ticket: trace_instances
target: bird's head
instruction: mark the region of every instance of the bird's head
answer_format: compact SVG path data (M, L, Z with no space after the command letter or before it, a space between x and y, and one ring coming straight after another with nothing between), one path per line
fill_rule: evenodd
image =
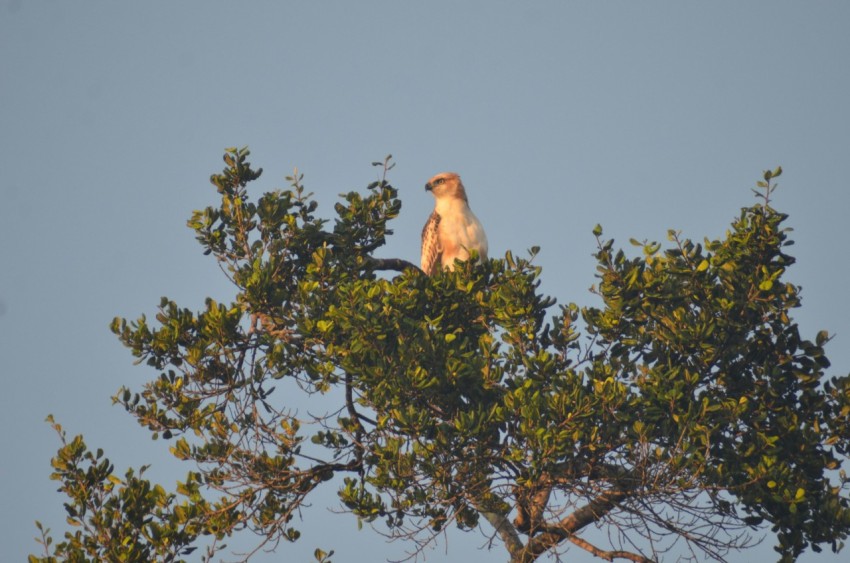
M457 198L468 202L464 187L458 174L450 172L444 172L436 175L429 180L425 186L426 191L431 191L435 198L439 199L446 198Z

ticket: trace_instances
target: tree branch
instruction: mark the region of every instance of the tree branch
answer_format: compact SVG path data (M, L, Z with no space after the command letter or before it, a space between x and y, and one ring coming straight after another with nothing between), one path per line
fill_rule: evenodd
M525 548L515 528L508 520L507 515L494 512L486 511L479 509L480 513L495 529L497 533L505 544L506 548L513 558L519 557Z
M365 430L361 422L359 414L354 407L353 394L353 384L351 372L345 372L345 396L346 408L352 420L356 425L354 449L355 447L355 461L358 467L362 469L363 451L364 450L362 441Z
M653 561L641 555L625 551L605 551L591 544L582 538L575 536L571 536L568 540L596 556L610 562L617 558L630 560L639 563L653 563Z
M422 271L416 265L408 261L402 259L388 258L377 258L371 257L369 261L374 270L386 270L403 272L411 268Z
M549 500L551 494L552 488L549 483L543 483L534 490L529 491L524 487L518 486L515 490L517 515L514 520L514 524L517 530L530 536L533 536L540 530L543 523L543 515ZM548 477L544 480L549 481Z
M578 509L554 525L544 526L542 534L530 539L526 548L524 558L520 561L529 562L534 561L538 556L566 539L572 540L574 534L588 525L597 521L617 506L620 502L632 494L624 489L619 488L603 493L586 505Z

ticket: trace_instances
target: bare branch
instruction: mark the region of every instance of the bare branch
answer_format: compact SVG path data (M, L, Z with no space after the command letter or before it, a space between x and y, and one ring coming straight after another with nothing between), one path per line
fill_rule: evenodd
M514 521L514 524L518 530L531 536L535 535L541 528L543 524L543 516L552 491L551 485L547 484L542 484L534 490L529 491L522 487L516 487L516 501L517 515Z
M484 511L480 511L481 515L493 526L505 545L512 557L517 557L522 553L524 546L515 528L508 520L507 515L494 512Z
M541 534L529 540L526 551L530 557L529 561L533 561L538 556L566 539L571 539L574 534L588 525L599 520L618 505L621 501L629 497L631 493L622 489L614 489L603 493L586 505L578 509L554 525L544 526Z
M642 555L620 550L614 551L606 551L596 547L580 537L572 536L568 540L576 545L598 557L610 562L616 559L625 559L641 563L653 563L653 560L647 558Z

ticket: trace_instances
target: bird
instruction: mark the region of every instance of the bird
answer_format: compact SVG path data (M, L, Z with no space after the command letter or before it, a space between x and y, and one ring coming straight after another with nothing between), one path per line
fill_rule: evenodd
M471 250L477 251L479 260L487 260L488 244L483 226L470 208L465 189L458 174L450 172L444 172L434 176L425 184L425 190L431 192L435 199L435 208L422 230L421 269L427 275L432 276L442 269L453 270L455 259L469 260Z

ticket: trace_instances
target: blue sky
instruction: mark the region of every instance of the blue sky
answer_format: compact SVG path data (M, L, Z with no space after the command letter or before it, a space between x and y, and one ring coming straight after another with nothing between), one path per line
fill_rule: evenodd
M234 293L211 259L203 256L185 222L193 210L216 202L207 177L221 168L224 147L250 145L253 162L266 170L254 193L286 186L284 177L297 166L329 218L338 193L363 188L377 176L370 163L392 153L397 164L389 179L399 188L404 207L383 255L418 260L419 232L434 202L422 187L432 174L449 169L462 174L474 210L486 227L493 257L540 245L544 290L564 302L592 305L594 223L628 247L628 237L662 241L670 227L696 239L720 237L741 207L752 203L751 187L765 168L784 166L775 206L790 215L798 261L787 278L803 286L804 306L794 316L808 336L823 328L837 335L828 350L836 375L850 370L850 299L847 295L850 199L845 168L850 161L850 2L676 2L144 2L0 0L0 372L5 390L0 395L0 561L16 561L35 550L33 520L41 519L61 535L65 514L48 464L59 443L43 419L52 412L71 434L83 433L91 447L103 447L119 469L154 462L151 475L169 486L189 469L169 459L164 442L154 442L109 398L122 384L137 388L154 374L131 359L107 328L112 317L152 313L163 294L196 309L208 295L224 301ZM306 512L303 540L259 561L309 561L314 547L334 548L339 562L403 558L406 549L318 505ZM430 561L502 561L505 551L480 551L486 537L453 533L427 556ZM772 559L769 537L765 545L731 560ZM839 561L838 556L811 554L803 562ZM592 560L572 550L576 561Z

